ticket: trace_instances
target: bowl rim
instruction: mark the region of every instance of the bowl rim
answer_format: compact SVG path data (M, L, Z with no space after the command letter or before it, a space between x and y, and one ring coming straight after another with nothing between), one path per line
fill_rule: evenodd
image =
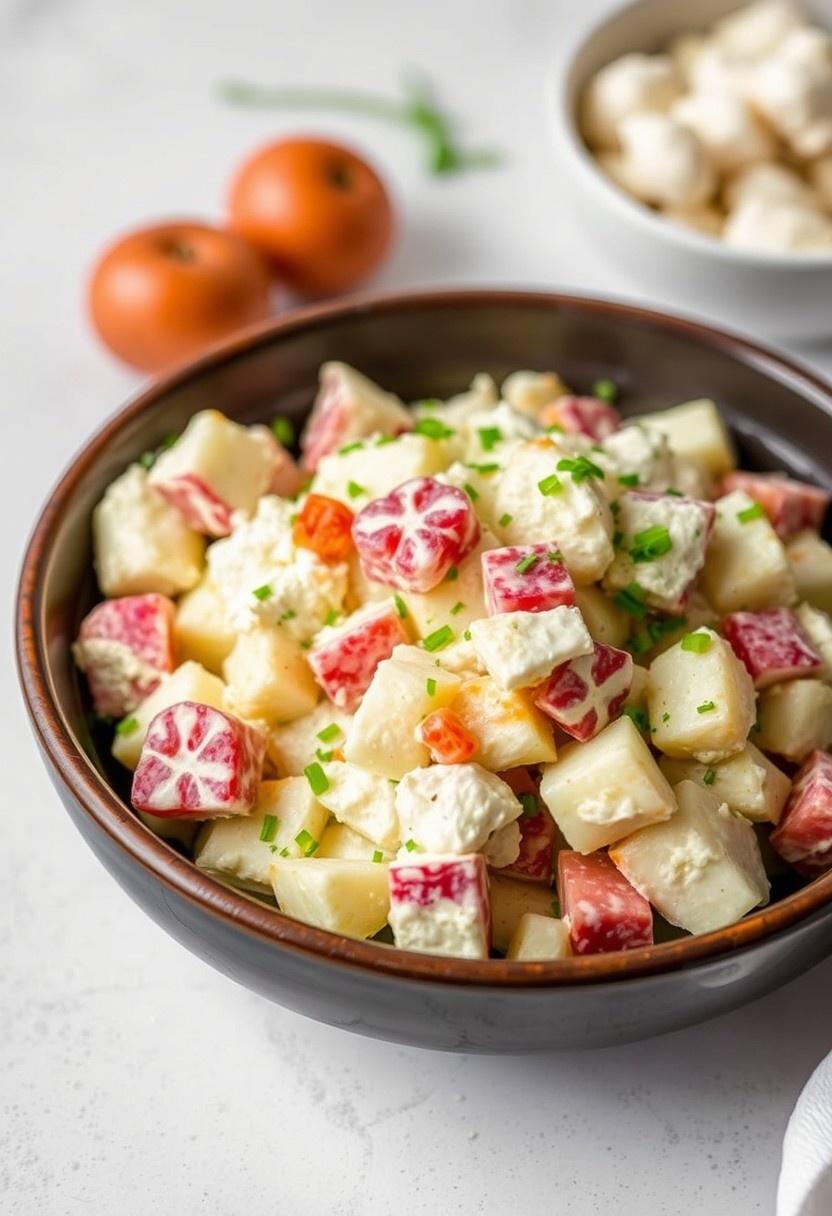
M609 299L544 291L481 287L416 290L358 296L345 302L312 305L250 328L139 390L127 404L104 421L69 462L44 505L28 540L21 566L16 597L15 642L18 677L35 736L49 767L95 830L104 834L128 859L173 893L232 927L292 953L358 971L406 980L492 988L533 988L616 981L672 971L713 960L763 940L804 920L832 901L832 871L811 881L802 889L724 929L623 952L543 962L457 959L411 952L339 935L299 922L212 878L151 832L110 787L81 746L61 712L52 681L45 637L43 582L58 522L70 503L76 486L94 465L112 437L173 390L195 378L288 335L352 318L370 318L416 310L455 307L482 309L510 305L615 316L661 332L694 339L768 375L832 414L832 384L772 349L741 336L687 318Z
M670 221L624 191L603 171L583 137L577 119L577 108L580 92L573 80L577 60L603 31L631 11L657 4L657 0L629 0L595 21L572 42L563 64L555 63L549 71L545 94L547 122L555 142L560 137L587 187L596 190L607 206L619 214L622 219L641 229L645 237L664 240L687 251L729 265L778 271L832 272L832 253L796 254L749 250L728 245L723 241Z

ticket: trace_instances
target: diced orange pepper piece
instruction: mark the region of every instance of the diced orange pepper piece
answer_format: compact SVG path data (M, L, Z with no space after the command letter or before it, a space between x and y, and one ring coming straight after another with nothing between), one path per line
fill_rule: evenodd
M337 500L313 493L309 495L294 524L293 533L295 544L300 547L312 550L323 562L332 563L345 560L353 549L352 531L353 515L349 508Z
M433 761L440 764L455 764L467 762L477 751L478 741L467 729L460 718L453 710L442 708L427 715L420 724L419 731L420 740L428 747Z

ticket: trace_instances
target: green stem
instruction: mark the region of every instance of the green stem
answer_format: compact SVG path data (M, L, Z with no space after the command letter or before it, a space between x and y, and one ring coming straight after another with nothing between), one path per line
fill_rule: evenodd
M249 84L245 82L231 80L220 85L220 94L223 99L234 104L263 108L287 108L330 109L361 114L410 126L409 107L373 94L359 92L300 87L285 87L279 88Z

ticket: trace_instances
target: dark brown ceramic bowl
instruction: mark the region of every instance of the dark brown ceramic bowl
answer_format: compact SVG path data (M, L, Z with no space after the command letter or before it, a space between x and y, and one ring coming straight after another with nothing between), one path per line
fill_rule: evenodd
M764 348L697 324L606 301L508 291L446 291L385 297L307 310L248 333L150 387L104 426L72 461L37 522L23 565L17 616L17 649L22 688L37 740L59 795L85 840L131 897L180 942L226 974L282 1005L361 1033L422 1046L458 1050L515 1051L599 1046L651 1036L724 1012L793 978L828 954L832 945L832 873L815 881L726 930L622 953L548 963L486 962L435 958L348 939L301 924L214 881L144 827L119 794L125 783L92 737L69 649L80 618L96 598L90 547L90 512L106 486L133 458L183 426L193 412L212 405L241 420L268 419L279 411L301 421L314 395L319 364L328 359L346 360L407 399L448 395L465 387L479 369L500 377L517 368L557 369L579 391L604 375L621 385L623 412L657 408L697 396L713 396L732 424L745 466L784 469L832 488L832 387Z

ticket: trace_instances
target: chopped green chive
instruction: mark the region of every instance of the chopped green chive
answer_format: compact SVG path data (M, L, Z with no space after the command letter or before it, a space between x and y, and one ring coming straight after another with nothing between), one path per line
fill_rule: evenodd
M271 428L273 433L279 442L285 447L291 447L295 440L295 429L293 423L289 418L282 416L278 416L272 421Z
M319 847L319 843L306 829L302 829L295 837L295 843L299 846L306 857L312 856Z
M334 741L342 732L341 728L338 724L333 722L318 732L316 737L323 743L328 743Z
M139 720L134 716L128 716L119 721L115 727L115 733L120 736L126 736L135 732L139 727Z
M620 502L616 499L611 501L609 505L613 519L617 521L619 517L621 508Z
M139 456L139 463L145 470L150 470L155 462L156 458L155 452L151 451L146 451Z
M527 573L537 565L539 560L538 555L532 553L527 554L517 562L515 568L518 573L523 574Z
M481 474L490 474L499 471L501 467L498 462L492 462L488 463L468 463L464 466Z
M621 530L615 530L612 539L613 548L617 550L621 548L625 536Z
M451 582L456 581L459 575L459 569L455 566L451 566L448 571L445 577L446 581Z
M417 851L419 847L416 841L410 839L405 842L404 846L407 852L412 852Z
M313 793L317 796L325 792L329 787L329 781L320 764L316 762L314 762L304 768L304 773Z
M553 899L550 904L551 915L555 917L560 917L561 913L560 903L557 899Z
M591 461L585 456L581 455L573 458L563 458L558 461L557 470L571 473L574 482L579 483L591 478L604 479L604 473L602 469Z
M711 648L712 642L712 638L710 634L698 631L685 634L681 641L681 649L685 651L700 654L704 654Z
M437 688L437 684L435 679L429 677L426 681L426 689L428 696L432 697L435 696Z
M362 441L359 440L351 442L339 448L337 454L340 455L345 455L357 450L362 450L364 445Z
M644 654L651 650L654 643L646 629L639 631L628 638L626 644L627 649L634 655L639 655Z
M666 724L666 723L670 721L670 713L666 711L662 714L662 723Z
M518 795L518 799L523 807L522 816L528 818L532 818L536 816L538 812L538 801L536 796L530 792L526 792Z
M705 714L714 711L716 707L715 703L712 701L706 701L697 706L697 714Z
M287 609L284 613L282 613L279 619L282 622L289 621L297 617L297 612L291 609Z
M481 445L485 451L491 451L497 443L501 442L503 435L499 428L495 427L486 427L484 428L478 428L478 433Z
M278 852L278 848L276 844L269 844L269 849L271 853L275 853Z
M433 410L441 408L443 404L442 400L437 398L431 398L427 399L422 399L414 402L414 409Z
M264 601L270 598L273 593L271 586L268 584L264 584L253 590L252 595L259 601Z
M737 512L737 519L743 524L764 516L765 512L762 506L759 502L755 502L750 506Z
M612 379L606 378L601 378L592 383L592 395L601 400L612 403L617 400L619 393L618 387Z
M506 527L512 522L513 518L511 514L506 512L500 517L499 522L499 526Z
M673 487L668 487L665 491L666 495L680 498L685 497L683 493L677 489Z
M712 768L708 768L703 775L703 783L708 786L710 786L714 784L716 777L716 771Z
M466 641L471 641L472 635L470 629L466 628L463 633L463 639Z
M414 433L436 440L447 438L452 436L456 433L454 429L449 427L438 418L428 417L418 419L414 427Z
M430 652L435 652L443 649L453 641L453 631L449 625L443 625L423 639L422 644L423 648Z
M563 489L561 479L554 473L538 481L538 489L543 496L553 496L561 493Z
M308 650L311 648L312 644L311 640L307 640L300 643L300 648L303 650Z
M400 619L406 619L408 615L408 610L404 601L400 595L394 594L393 599L397 614Z
M479 499L479 492L471 484L466 482L462 487L473 503Z
M334 609L330 609L325 617L324 624L331 627L336 623L339 618L339 613Z
M564 434L564 427L559 424L549 424L545 429L547 434Z
M624 705L622 713L631 719L635 726L641 731L649 731L649 720L644 710L632 705Z
M667 527L659 524L634 534L630 556L634 562L651 562L668 553L673 547L673 542Z
M559 564L563 562L563 553L559 550L547 551L547 559L550 563Z
M283 858L289 858L289 851L288 847L283 847L280 851L279 856Z
M381 434L375 439L374 446L377 447L385 446L396 441L397 436L386 434Z
M458 600L450 610L450 614L455 616L462 612L466 606L464 602Z
M260 841L268 843L274 840L277 832L278 821L276 816L267 814L264 817L259 837Z
M636 582L631 582L626 588L618 592L614 598L614 603L630 615L639 619L643 619L647 612L647 606L645 602L646 591Z
M383 852L380 850L374 850L372 857L372 862L377 863L381 863L383 860Z
M325 750L318 748L315 752L317 759L323 763L327 763L333 760L334 755L334 751L330 750Z
M626 487L638 487L640 479L638 473L633 473L631 474L626 474L618 476L618 483Z
M347 492L350 498L355 498L367 494L367 489L351 479L347 484Z

